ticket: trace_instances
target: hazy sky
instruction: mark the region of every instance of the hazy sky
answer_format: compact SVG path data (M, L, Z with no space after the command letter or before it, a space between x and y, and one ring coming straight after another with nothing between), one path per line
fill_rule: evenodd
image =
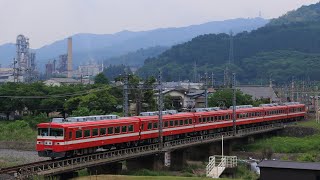
M242 17L246 18L251 17L257 17L260 10L263 18L272 18L280 16L290 10L293 10L301 6L318 2L320 0L0 0L0 44L11 42L15 42L17 34L23 34L30 38L31 48L37 48L54 41L78 33L93 33L102 34L113 33L124 30L136 31L153 29L161 27L178 27L218 20L222 20Z

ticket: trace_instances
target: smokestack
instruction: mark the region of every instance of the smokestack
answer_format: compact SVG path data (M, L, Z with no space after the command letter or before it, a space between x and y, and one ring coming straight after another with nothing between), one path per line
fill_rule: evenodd
M68 62L68 66L67 68L68 72L67 76L68 78L72 78L72 74L73 70L72 65L72 37L69 37L68 40L68 56L67 58Z

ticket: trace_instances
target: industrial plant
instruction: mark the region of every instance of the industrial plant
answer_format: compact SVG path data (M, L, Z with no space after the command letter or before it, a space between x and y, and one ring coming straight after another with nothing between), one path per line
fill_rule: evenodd
M1 68L0 66L0 82L27 82L25 83L37 81L39 77L39 72L37 71L36 64L36 54L33 52L31 52L29 46L30 46L29 42L29 38L28 38L23 35L18 35L16 41L16 55L10 68Z

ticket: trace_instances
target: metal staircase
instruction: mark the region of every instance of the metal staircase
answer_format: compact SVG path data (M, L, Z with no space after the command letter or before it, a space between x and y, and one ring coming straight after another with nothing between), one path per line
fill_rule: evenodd
M206 167L206 173L207 177L215 178L219 178L220 176L226 168L233 168L237 166L237 157L235 156L220 156L216 155L214 156L210 156L208 165Z

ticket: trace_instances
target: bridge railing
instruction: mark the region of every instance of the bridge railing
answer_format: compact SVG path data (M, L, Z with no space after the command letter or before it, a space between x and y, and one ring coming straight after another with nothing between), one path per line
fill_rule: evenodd
M138 157L147 155L159 153L185 147L190 146L221 140L222 135L225 139L229 138L233 138L233 130L228 132L224 132L213 134L204 135L196 137L192 137L184 139L176 140L164 143L163 149L161 151L159 144L155 144L125 149L110 151L101 152L93 154L76 157L63 160L57 160L53 162L38 164L21 168L17 173L17 176L25 177L31 174L46 175L52 175L57 174L63 172L73 171L96 165L119 161L124 160L130 158ZM238 135L242 136L274 129L279 128L284 124L275 124L273 125L268 125L259 127L255 127L246 129L238 130L237 137Z

